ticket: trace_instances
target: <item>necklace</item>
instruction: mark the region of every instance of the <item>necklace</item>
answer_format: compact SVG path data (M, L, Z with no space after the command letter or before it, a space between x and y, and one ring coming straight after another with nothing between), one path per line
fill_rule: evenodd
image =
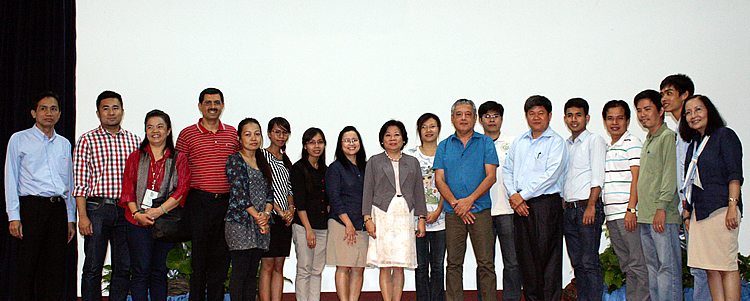
M399 152L399 157L395 159L390 157L390 156L386 151L386 156L393 162L399 162L400 158L401 160L402 154L403 153Z

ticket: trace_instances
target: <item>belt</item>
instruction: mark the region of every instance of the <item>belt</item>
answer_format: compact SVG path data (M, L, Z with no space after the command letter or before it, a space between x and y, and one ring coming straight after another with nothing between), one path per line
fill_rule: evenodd
M217 199L224 199L229 197L229 193L214 193L202 190L195 188L191 188L189 193L194 193L198 195L210 198Z
M587 207L589 200L578 200L580 201L565 202L565 208L570 208Z
M35 196L31 195L33 196L23 196L21 197L28 198L35 200L48 201L52 203L56 203L59 202L64 201L64 198L60 196L45 197L43 196Z
M106 198L98 197L91 197L87 198L87 201L92 201L90 202L109 204L114 205L118 205L119 201L119 199Z

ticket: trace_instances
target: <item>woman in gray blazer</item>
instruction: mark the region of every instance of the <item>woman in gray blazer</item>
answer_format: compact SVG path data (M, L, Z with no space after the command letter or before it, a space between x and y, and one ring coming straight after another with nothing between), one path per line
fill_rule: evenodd
M416 249L416 238L414 232L414 215L419 217L416 236L421 237L425 236L425 219L427 213L420 166L418 159L401 153L408 139L403 122L390 120L381 127L379 138L381 145L385 151L370 158L366 167L363 190L362 207L366 229L370 236L370 240L367 255L367 265L380 268L379 281L383 300L401 300L404 282L404 268L417 268Z

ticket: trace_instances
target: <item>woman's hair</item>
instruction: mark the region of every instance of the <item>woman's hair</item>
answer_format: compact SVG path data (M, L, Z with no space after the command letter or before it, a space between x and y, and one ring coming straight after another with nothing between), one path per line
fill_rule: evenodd
M268 129L267 129L269 136L271 136L271 132L274 126L275 125L291 134L291 130L289 122L285 118L281 117L273 117L268 123ZM292 163L286 153L286 145L281 146L282 159L284 164L287 169L291 169Z
M392 119L384 123L380 130L379 135L379 141L382 148L384 148L384 137L389 127L394 126L396 126L399 130L403 139L403 143L401 147L402 151L406 145L408 141L408 137L404 124L400 121L394 120Z
M364 145L361 138L360 134L354 126L345 126L341 131L338 136L336 147L335 155L335 159L341 162L345 169L349 169L349 163L347 158L343 151L343 145L342 141L344 133L351 131L355 132L360 143L360 150L357 152L356 157L357 166L361 172L364 172L366 163L366 155Z
M301 159L308 160L309 155L305 147L308 142L313 139L315 135L320 135L324 143L328 144L327 143L324 133L321 129L315 127L311 127L306 130L303 134L302 139L302 148ZM325 147L324 147L320 156L318 160L319 164L322 162L322 166L325 166Z
M166 123L167 128L170 132L166 139L166 147L170 152L170 156L174 156L175 152L174 144L173 139L172 126L170 118L168 114L158 109L154 109L147 113L144 122L144 131L150 118L157 117L161 118ZM146 135L140 145L139 149L142 154L147 154L146 147L149 145L148 136Z
M272 185L272 172L270 166L262 152L262 148L260 146L255 152L255 159L259 169L262 173L269 187ZM257 125L262 134L262 130L261 126L258 121L254 118L245 118L238 124L237 129L237 136L241 139L244 126L252 123ZM262 135L261 140L262 142Z
M710 135L714 130L727 125L715 106L707 96L697 94L688 98L684 103L681 111L679 128L678 130L681 138L686 141L697 140L701 138L700 133L696 130L689 127L685 114L687 102L696 99L701 101L706 109L707 113L707 124L704 133L706 135Z
M418 118L417 123L417 133L420 140L420 142L422 142L421 131L422 126L430 119L434 119L436 121L438 129L438 134L439 134L441 127L442 129L440 118L439 120L438 116L432 113L424 113Z

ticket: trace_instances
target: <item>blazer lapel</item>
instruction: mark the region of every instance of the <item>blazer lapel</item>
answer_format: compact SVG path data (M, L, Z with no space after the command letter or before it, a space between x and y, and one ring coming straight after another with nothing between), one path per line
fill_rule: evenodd
M392 186L395 192L396 189L395 182L395 177L394 173L395 173L394 169L393 169L391 161L385 156L386 157L384 162L383 170L388 180L388 181Z
M410 168L410 164L405 160L401 160L399 162L399 174L400 186L403 193L403 187L405 187L406 182L409 175ZM403 155L402 154L402 159L403 159Z

